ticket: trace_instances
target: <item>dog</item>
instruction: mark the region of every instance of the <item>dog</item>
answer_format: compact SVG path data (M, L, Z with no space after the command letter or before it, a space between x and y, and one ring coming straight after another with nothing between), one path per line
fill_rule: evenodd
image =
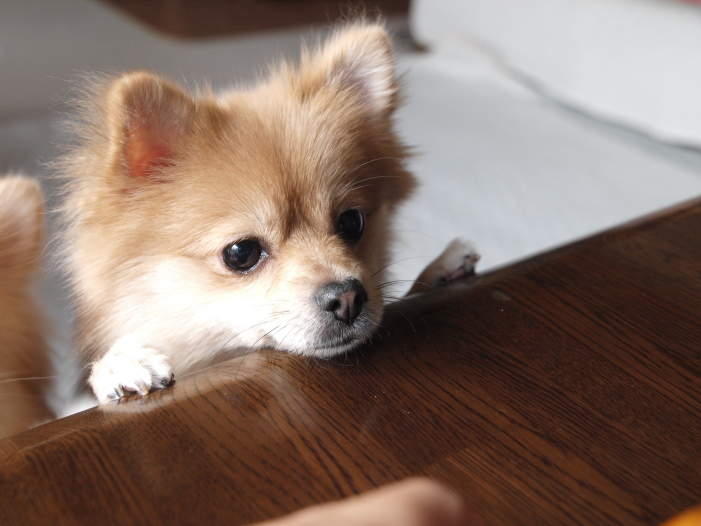
M39 272L42 247L43 198L38 184L34 180L21 176L5 176L0 180L0 438L9 436L51 419L53 415L46 404L45 392L49 370L49 357L44 335L46 323L32 295L32 287Z
M391 225L395 210L413 191L417 183L404 164L408 150L393 130L393 114L400 100L391 40L382 24L363 21L347 24L314 50L303 50L298 66L283 62L252 88L231 90L217 96L206 88L190 93L172 81L150 72L136 71L94 83L83 105L75 147L63 160L61 172L68 181L65 205L65 258L75 291L78 346L89 368L88 382L100 403L168 386L174 377L222 359L265 347L318 358L329 358L367 343L382 319L385 270L390 263ZM470 273L478 256L465 243L456 243L427 269L411 292L448 282Z

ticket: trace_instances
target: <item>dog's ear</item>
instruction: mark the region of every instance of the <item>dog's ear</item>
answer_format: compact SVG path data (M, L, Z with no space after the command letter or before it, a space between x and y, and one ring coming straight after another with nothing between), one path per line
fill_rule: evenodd
M43 228L43 198L39 185L35 180L20 176L7 176L0 179L0 268L29 271L36 267L37 259L39 255Z
M374 24L358 23L337 31L315 55L303 57L300 72L303 79L344 92L355 97L370 115L380 116L390 114L397 104L398 84L395 75L395 58L390 38L382 25Z
M194 117L195 103L193 99L174 83L148 72L131 72L123 75L114 81L107 90L107 115L110 138L110 148L113 154L114 166L123 167L129 177L140 179L148 178L157 173L164 167L171 165L177 150L182 143Z

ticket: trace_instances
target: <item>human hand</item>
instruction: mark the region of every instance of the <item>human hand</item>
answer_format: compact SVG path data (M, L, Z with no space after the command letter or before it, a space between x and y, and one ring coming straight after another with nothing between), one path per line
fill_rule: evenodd
M467 512L459 496L438 483L426 478L414 478L385 486L375 490L339 501L312 506L286 516L253 526L475 526L479 524L473 516Z

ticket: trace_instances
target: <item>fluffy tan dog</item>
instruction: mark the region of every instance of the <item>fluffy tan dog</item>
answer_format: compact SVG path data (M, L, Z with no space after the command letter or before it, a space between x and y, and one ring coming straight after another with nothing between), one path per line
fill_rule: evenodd
M67 262L75 284L80 349L90 366L89 383L100 402L167 386L172 377L222 358L267 346L313 357L328 357L353 349L369 339L382 319L384 270L390 262L391 221L396 207L411 194L416 182L405 166L406 149L394 133L392 116L399 100L391 42L381 25L360 23L340 28L322 47L303 54L298 68L283 62L255 87L216 95L207 90L191 94L172 82L149 72L132 72L100 83L87 99L83 122L78 124L79 144L65 159L64 175L70 180L66 206ZM469 271L475 258L470 249L459 244L423 277L433 281L458 277Z
M53 417L45 404L43 393L49 368L47 351L43 337L45 324L31 295L31 286L39 268L42 245L43 200L38 184L33 180L18 176L0 177L0 437L5 437L26 429L33 425Z

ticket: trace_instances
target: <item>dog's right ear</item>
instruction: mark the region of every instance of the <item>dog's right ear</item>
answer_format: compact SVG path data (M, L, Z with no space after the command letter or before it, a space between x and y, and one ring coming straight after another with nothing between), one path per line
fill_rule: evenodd
M357 105L372 117L383 117L389 115L396 107L398 95L398 84L395 72L395 59L390 37L382 24L358 22L341 28L320 48L314 53L303 52L299 70L300 88L303 93L316 93L332 90L334 100L348 96L355 98Z
M43 198L39 185L36 180L20 176L7 176L0 178L0 268L22 271L27 273L36 267L40 251L43 226Z
M191 96L174 83L151 73L139 71L125 74L113 81L107 92L106 117L108 121L110 149L113 168L124 170L129 177L139 179L148 179L158 175L164 167L171 166L191 125L195 111L195 103Z

